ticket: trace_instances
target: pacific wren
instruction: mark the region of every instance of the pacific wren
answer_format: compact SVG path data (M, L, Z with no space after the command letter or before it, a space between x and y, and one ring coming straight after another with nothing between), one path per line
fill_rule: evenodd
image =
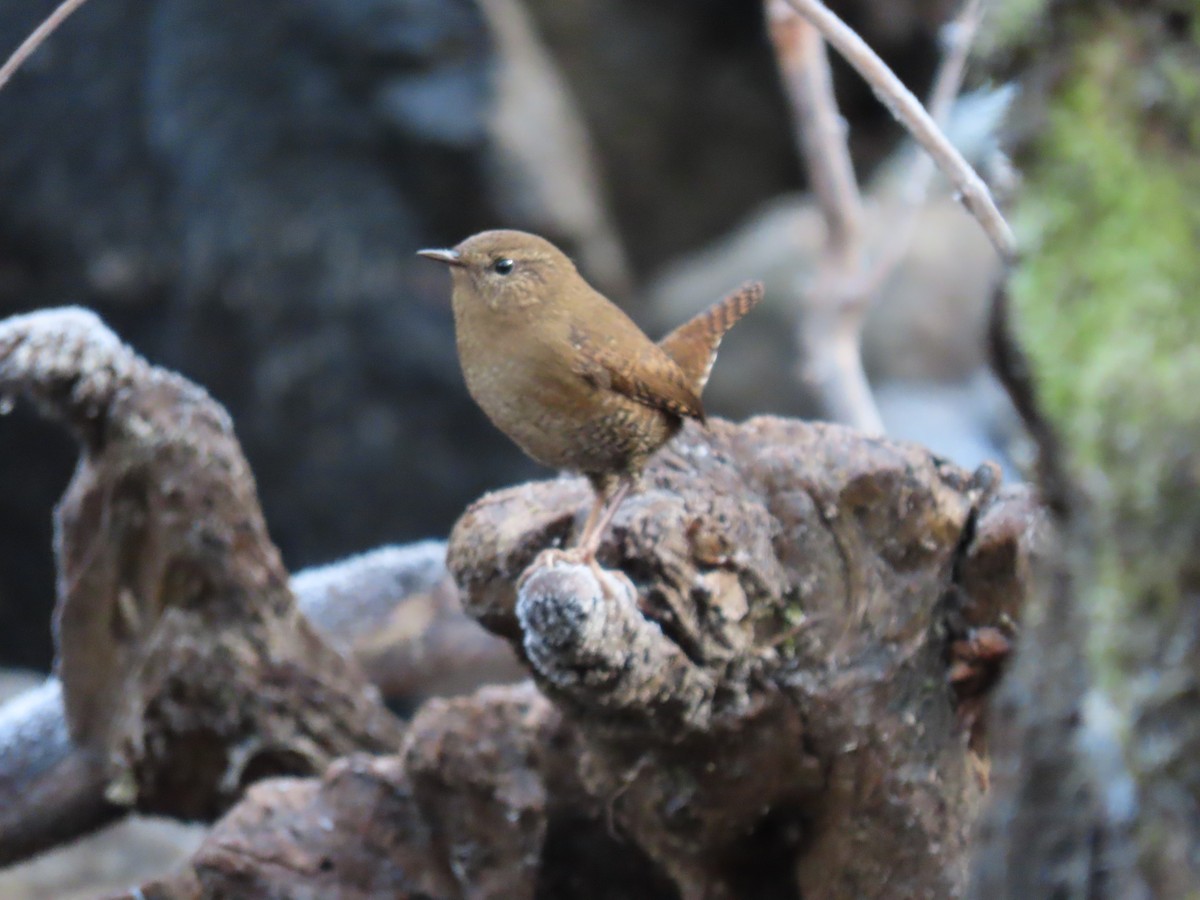
M748 284L671 332L656 345L623 311L586 283L566 254L541 237L520 231L496 230L473 235L452 249L422 250L419 254L450 266L453 284L452 302L459 359L469 393L493 423L539 463L585 474L597 496L576 545L585 560L593 560L604 530L652 455L680 430L684 417L705 421L700 398L723 335L762 298L762 284Z

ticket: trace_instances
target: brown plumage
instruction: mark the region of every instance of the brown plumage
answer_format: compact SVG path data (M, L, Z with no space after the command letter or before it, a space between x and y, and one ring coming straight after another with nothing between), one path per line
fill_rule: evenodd
M763 287L758 281L744 285L711 307L679 326L659 341L658 345L676 362L697 394L701 393L709 378L720 343L725 334L762 299Z
M420 254L450 265L453 283L452 301L459 358L469 392L490 419L534 459L546 465L581 472L590 480L598 496L576 546L591 559L613 514L653 454L680 430L684 418L705 419L701 396L723 335L762 298L761 284L749 284L676 329L655 345L624 312L587 284L566 255L541 237L517 231L487 231L470 237L451 250L424 250Z

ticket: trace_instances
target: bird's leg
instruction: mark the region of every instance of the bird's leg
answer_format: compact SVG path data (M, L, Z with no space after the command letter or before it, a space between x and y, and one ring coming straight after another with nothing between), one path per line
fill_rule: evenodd
M587 476L593 489L594 494L593 501L577 538L572 549L579 551L583 546L584 540L595 531L597 524L616 485L615 479L612 475L599 474ZM595 549L598 549L598 540Z
M581 553L586 561L593 561L599 548L601 540L612 521L618 508L630 491L634 482L633 476L623 473L614 477L610 475L596 476L591 480L596 493L596 498L592 509L589 514L574 548Z
M563 564L587 565L592 571L606 596L611 597L619 596L620 592L611 582L611 578L618 577L624 581L628 593L635 594L632 585L627 578L619 573L608 572L602 568L596 558L600 543L618 508L635 483L636 475L625 473L618 476L611 474L589 476L596 496L576 542L570 549L550 548L542 551L518 581L518 591L522 588L529 575L541 566Z

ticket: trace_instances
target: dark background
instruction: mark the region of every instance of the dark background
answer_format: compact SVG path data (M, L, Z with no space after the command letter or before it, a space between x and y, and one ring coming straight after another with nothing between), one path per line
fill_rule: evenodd
M770 199L803 187L790 121L757 4L738 0L355 0L158 0L94 0L69 20L0 95L0 316L64 303L91 306L144 355L205 385L230 411L257 478L271 530L292 569L385 543L445 534L463 505L483 492L538 473L470 404L455 363L446 273L412 255L421 246L448 245L483 227L521 227L540 231L573 253L589 276L639 317L650 278L727 232ZM76 451L63 432L21 408L0 422L0 665L48 666L53 592L51 509L69 478ZM925 86L937 61L935 33L951 2L832 3L917 89ZM861 173L870 173L891 149L898 133L864 86L839 66L838 86ZM14 0L0 5L0 53L7 54L56 4L56 0ZM768 410L773 405L748 395L725 411ZM787 411L811 410L798 386Z

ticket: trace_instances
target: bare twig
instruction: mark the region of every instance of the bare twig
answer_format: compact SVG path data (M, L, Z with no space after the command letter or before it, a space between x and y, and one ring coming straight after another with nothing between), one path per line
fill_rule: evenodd
M1042 502L1063 526L1072 514L1072 481L1064 466L1061 440L1056 428L1046 415L1039 400L1027 354L1014 332L1010 320L1010 299L1008 285L1010 273L1006 272L996 287L992 297L987 335L988 349L993 372L1007 392L1035 446L1037 480Z
M879 99L933 158L938 167L954 185L964 205L978 220L1003 260L1009 264L1017 258L1016 238L996 205L986 184L950 142L924 107L862 38L819 0L785 0L789 5L808 20L831 43L868 83Z
M796 113L798 136L813 187L828 227L829 249L841 256L855 256L861 243L863 215L862 202L847 141L846 127L837 107L825 42L814 27L788 9L784 0L769 0L768 19L780 66Z
M930 154L918 152L903 180L901 194L894 213L894 220L888 227L881 247L866 278L865 290L868 296L877 296L909 251L921 210L925 202L936 167ZM940 127L944 127L961 88L971 47L984 13L985 0L966 0L954 20L943 27L941 32L944 54L931 89L927 108L931 117Z
M935 122L944 124L963 84L967 61L974 38L983 17L985 0L965 0L956 18L941 29L941 39L944 49L944 56L935 76L928 103L928 112ZM933 160L923 155L919 158L931 165Z
M822 23L817 17L806 18L793 0L766 0L767 19L783 79L791 100L805 162L826 226L826 246L816 278L799 293L803 300L797 338L803 348L803 378L815 386L828 416L871 433L882 433L883 425L863 369L860 348L862 329L871 304L908 250L919 212L935 169L933 157L920 153L907 181L907 190L895 214L897 222L883 234L876 254L865 250L863 205L854 173L845 129L834 94ZM983 11L983 0L965 0L957 19L945 28L946 54L935 80L929 107L938 121L945 119L960 88L971 41ZM887 80L870 68L863 74L880 80L871 84L879 95L888 89ZM937 139L949 146L937 125L933 126ZM866 50L884 73L894 79L879 60Z
M71 15L87 1L85 0L64 0L26 39L13 53L0 69L0 88L1 90L11 77L37 48Z
M882 421L863 370L859 342L869 297L861 288L864 256L862 201L850 154L845 124L838 109L825 42L815 27L791 10L784 0L767 0L767 18L778 61L794 111L799 140L811 183L826 225L826 244L817 278L801 293L803 304L798 336L803 348L803 377L817 388L828 416L869 433L883 433Z

